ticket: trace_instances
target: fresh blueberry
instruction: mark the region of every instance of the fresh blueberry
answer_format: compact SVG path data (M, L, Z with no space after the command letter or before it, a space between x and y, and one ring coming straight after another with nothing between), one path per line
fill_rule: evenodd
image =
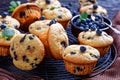
M98 7L97 3L96 5L95 3L93 6L93 9L97 9Z
M75 16L77 13L78 12L74 10L70 11L72 12L72 16Z
M100 28L100 29L108 27L105 23L101 22L99 26Z
M56 19L52 19L48 25L51 26L52 24L56 24L57 20L56 22Z
M4 23L1 25L0 26L1 30L2 29L6 28L7 25Z
M4 12L1 14L2 18L5 18L8 14L8 12Z
M91 31L95 31L96 29L97 28L93 25L90 27Z
M69 6L73 6L72 5L71 1L70 3L68 3Z
M97 29L97 32L96 30L97 35L101 36L100 35L102 34L102 30L101 29Z
M87 26L81 23L80 26L84 28Z
M84 20L83 18L82 23L86 25L87 23L85 18Z
M81 52L85 52L86 51L86 47L85 46L81 46L80 49Z
M88 18L91 19L91 15L88 14Z
M87 27L83 29L85 30L83 31L88 31L90 29Z
M44 20L45 18L46 17L42 15L40 18L40 20Z
M77 26L80 26L81 24L79 19L77 19L75 23Z
M96 14L95 17L95 21L103 22L102 21L103 17L100 15Z
M50 0L46 0L46 4L50 4Z
M91 19L87 18L86 17L86 22L89 23L91 22Z
M79 27L79 28L84 31L85 28L82 26Z
M91 27L93 24L93 22L89 22L91 23L87 24Z

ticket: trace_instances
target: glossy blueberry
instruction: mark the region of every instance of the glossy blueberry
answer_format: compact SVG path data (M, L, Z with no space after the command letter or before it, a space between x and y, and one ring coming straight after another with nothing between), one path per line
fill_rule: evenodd
M51 26L52 24L56 24L57 20L56 22L56 19L52 19L48 25Z
M4 23L1 25L0 26L1 30L2 29L6 28L7 25Z
M35 36L35 35L32 35L28 37L30 38L28 39L33 40Z
M97 29L96 34L100 36L102 34L102 30L101 29Z
M73 22L78 26L82 25L81 24L79 19L77 19L76 22Z
M99 28L101 29L105 27L106 25L103 23L99 23Z
M81 46L80 49L81 52L85 52L86 51L86 47L85 46Z
M80 27L81 30L84 30L86 26L83 24L81 24Z
M46 0L46 4L50 4L50 0Z
M86 25L87 23L85 18L84 20L83 18L82 23Z
M68 3L69 6L73 6L72 5L71 1L70 3Z
M86 17L86 22L89 23L91 22L91 19L87 18Z
M96 14L95 17L95 21L103 22L102 21L103 17L100 15Z
M43 14L40 18L40 20L44 20L45 18L45 16Z
M73 16L77 15L77 11L73 10L70 12L72 12L72 16Z
M84 31L85 28L82 26L79 27L79 28Z
M85 30L83 31L88 31L89 29L89 27L87 27L83 29Z
M98 7L97 3L96 5L95 3L93 6L93 9L97 9Z
M91 31L95 31L96 29L97 28L93 25L90 27Z
M87 24L91 27L93 24L93 22L89 22L91 23Z
M95 17L95 21L99 21L99 18L97 17Z
M1 14L2 18L5 18L8 14L8 12L4 12Z

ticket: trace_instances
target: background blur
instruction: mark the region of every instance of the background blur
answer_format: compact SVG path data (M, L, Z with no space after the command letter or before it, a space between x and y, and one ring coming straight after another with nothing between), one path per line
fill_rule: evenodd
M108 16L111 20L115 14L119 9L120 11L120 0L97 0L99 4L100 5L107 9L108 11ZM58 0L62 3L67 4L72 3L72 7L74 11L75 9L77 11L79 7L78 2L78 0ZM0 4L0 13L3 11L7 11L9 6L10 1L13 1L11 0L0 0L1 1ZM27 0L19 0L20 1L23 3L27 2ZM16 0L14 0L16 1L18 1Z

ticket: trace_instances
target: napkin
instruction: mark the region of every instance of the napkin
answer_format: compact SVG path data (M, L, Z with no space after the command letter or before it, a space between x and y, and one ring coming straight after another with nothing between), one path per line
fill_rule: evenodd
M108 69L96 76L88 79L83 79L86 80L120 80L120 34L117 34L111 30L110 29L110 34L114 39L114 43L117 49L118 54L116 60L115 61L109 69ZM112 20L113 26L115 28L120 31L120 9L115 15Z

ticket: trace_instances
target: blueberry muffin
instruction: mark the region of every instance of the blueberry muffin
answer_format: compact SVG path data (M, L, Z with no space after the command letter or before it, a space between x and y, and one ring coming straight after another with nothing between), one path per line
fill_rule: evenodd
M97 51L99 51L101 56L104 56L108 51L113 42L113 40L112 36L109 35L105 32L99 29L94 31L90 30L88 31L84 31L80 33L79 32L78 38L78 42L79 40L80 44L89 45L97 49L99 50Z
M45 52L43 43L39 40L39 38L32 34L21 34L17 36L16 36L10 46L10 54L13 59L13 64L18 68L22 70L31 70L37 67L37 65L43 60L45 53L43 52Z
M48 42L51 53L53 57L53 58L58 59L56 60L62 59L62 55L64 51L65 48L69 45L68 41L68 37L62 25L61 24L54 21L49 24L50 26L51 24L48 34Z
M81 7L79 11L81 12L79 13L85 12L89 14L98 14L102 15L107 16L107 10L101 6L97 4L92 4L90 5L86 5L88 6Z
M16 36L21 33L17 30L13 28L7 27L7 25L6 24L2 24L1 26L0 24L0 56L8 56L10 52L9 51L10 45L13 40L15 37Z
M95 0L79 0L79 4L81 8L82 7L93 4L97 4L97 1Z
M47 58L48 57L52 57L51 56L49 48L47 39L48 37L48 31L50 27L50 25L47 25L52 21L50 20L39 20L41 21L36 21L29 26L29 32L33 34L34 34L39 37L40 41L41 40L45 47L46 53Z
M20 26L20 25L19 21L14 18L13 18L10 16L9 16L7 12L3 12L0 16L0 25L5 24L7 25L7 27L15 28L19 28Z
M42 11L42 16L43 14L46 18L47 19L51 19L49 20L54 19L55 19L60 23L62 24L64 28L67 28L69 20L70 21L72 17L72 16L71 12L66 8L62 7L58 8L53 8L51 7L50 9L46 9Z
M87 75L93 72L93 70L97 62L100 57L100 54L98 50L90 46L86 45L71 45L67 47L64 52L62 56L63 56L64 63L67 71L71 73L71 74L78 75Z
M35 3L43 10L49 8L56 8L61 7L61 3L57 0L36 0Z
M20 23L20 29L22 29L24 31L28 31L28 26L35 21L40 19L41 15L41 11L39 7L34 3L26 3L22 4L16 8L12 14L12 17L16 18Z

